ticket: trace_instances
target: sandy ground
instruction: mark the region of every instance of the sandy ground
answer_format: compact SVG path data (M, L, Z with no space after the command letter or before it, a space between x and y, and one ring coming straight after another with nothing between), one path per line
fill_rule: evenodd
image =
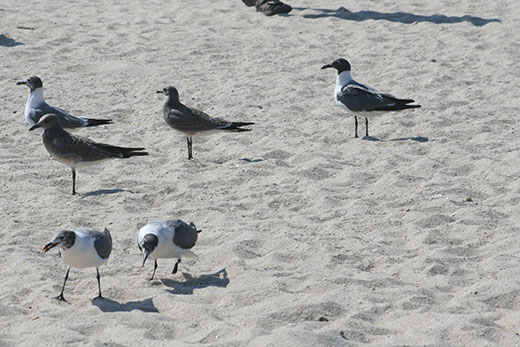
M518 103L520 43L520 3L512 1L324 1L294 0L292 14L267 18L237 0L143 1L0 1L0 84L2 106L0 169L2 228L0 235L0 346L73 345L350 346L516 346L520 344L520 212ZM118 160L78 171L77 196L71 196L70 169L51 159L42 144L40 131L29 132L23 115L28 89L14 83L35 74L43 79L47 101L80 116L113 119L114 125L78 130L76 134L111 144L146 147L151 156ZM336 106L333 99L335 72L319 68L340 56L349 59L356 79L400 97L413 98L424 107L372 120L370 138L354 139L354 118ZM59 293L66 270L56 251L45 255L38 249L60 229L107 228L112 232L115 246L108 264L100 268L104 300L91 300L97 295L95 269L73 269L65 293L68 304L52 299ZM148 221L181 218L203 230L194 249L200 259L183 261L178 274L170 275L174 260L160 260L156 280L149 282L152 262L143 269L136 243L137 229ZM169 128L162 118L163 98L154 92L170 84L178 87L182 101L215 116L257 123L250 133L214 135L194 138L194 161L187 160L185 138Z

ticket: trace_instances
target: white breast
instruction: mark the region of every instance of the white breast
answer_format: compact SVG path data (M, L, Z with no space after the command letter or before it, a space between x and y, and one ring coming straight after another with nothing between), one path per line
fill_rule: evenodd
M73 246L67 250L61 249L60 252L62 256L64 263L72 267L86 268L87 267L98 267L106 263L108 259L104 259L99 256L96 251L94 247L94 238L87 235L79 231L76 231L76 238Z

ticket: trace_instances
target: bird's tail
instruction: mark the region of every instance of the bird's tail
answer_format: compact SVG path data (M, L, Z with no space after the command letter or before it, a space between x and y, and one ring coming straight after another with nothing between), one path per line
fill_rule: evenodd
M108 124L112 124L112 120L108 119L94 119L88 118L87 121L87 125L88 127L92 126L96 126Z
M143 156L148 155L148 152L144 152L144 148L122 147L103 144L98 143L97 145L105 150L115 157L124 158L128 158L134 156Z
M240 132L251 131L251 129L247 128L241 128L244 126L248 126L256 124L253 122L233 122L228 126L223 129L229 131Z
M416 108L420 108L422 106L420 105L408 105L411 103L415 102L414 100L410 99L399 99L395 98L395 104L391 105L387 105L378 107L374 110L381 111L396 111L400 110Z

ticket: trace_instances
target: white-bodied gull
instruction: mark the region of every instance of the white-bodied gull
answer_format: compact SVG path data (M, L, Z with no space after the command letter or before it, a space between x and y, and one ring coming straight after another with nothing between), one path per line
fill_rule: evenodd
M406 109L422 107L419 105L408 105L415 101L411 99L398 99L392 95L378 92L376 89L359 83L354 80L351 75L351 65L347 60L340 58L329 64L325 65L320 69L334 68L338 72L334 94L336 104L354 114L355 120L355 137L358 138L358 124L357 115L365 116L366 134L368 138L368 117L377 116L390 111L398 111Z
M51 113L56 114L63 128L72 128L96 126L106 124L111 124L113 120L105 119L101 119L81 118L73 116L66 111L62 109L48 105L44 99L43 90L43 84L40 78L36 76L32 76L23 81L17 82L17 85L25 85L29 87L30 92L25 109L25 117L27 121L31 126L37 123L43 115Z
M162 258L178 258L174 266L172 274L176 273L182 256L191 257L197 257L191 250L195 245L200 231L196 227L193 223L188 224L179 219L163 221L148 223L139 230L138 237L138 245L139 249L143 254L143 266L148 258L154 259L154 268L152 276L149 280L153 280L157 267L157 259Z
M186 106L179 101L179 94L176 88L170 86L156 93L162 93L168 97L163 109L164 118L167 124L174 129L182 133L186 136L188 148L188 159L192 159L192 136L199 135L206 135L221 131L238 132L250 131L251 129L241 127L246 126L253 125L253 122L232 122L217 118L214 118L199 110Z
M81 268L96 267L96 276L98 284L98 298L102 298L100 283L100 276L98 268L106 263L111 253L112 247L112 239L109 231L105 228L103 232L92 230L64 230L56 234L52 241L41 247L42 252L46 252L59 245L59 252L63 261L67 266L67 270L62 288L60 294L56 298L61 301L66 301L63 295L64 289L69 276L70 268L73 267Z

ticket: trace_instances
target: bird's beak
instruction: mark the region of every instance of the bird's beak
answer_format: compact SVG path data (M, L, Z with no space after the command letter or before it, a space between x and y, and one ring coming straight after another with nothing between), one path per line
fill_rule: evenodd
M143 268L144 266L146 261L149 255L149 254L145 249L143 252L144 257L142 265Z
M27 85L27 81L20 81L15 84L17 85Z
M155 92L158 93L162 94L165 92L161 90L159 90Z
M332 67L332 65L331 64L327 64L321 67L321 69L333 68Z
M41 250L45 253L59 244L60 243L51 242L41 247Z
M42 124L38 123L34 125L29 128L29 131L31 131L42 126L40 125Z

